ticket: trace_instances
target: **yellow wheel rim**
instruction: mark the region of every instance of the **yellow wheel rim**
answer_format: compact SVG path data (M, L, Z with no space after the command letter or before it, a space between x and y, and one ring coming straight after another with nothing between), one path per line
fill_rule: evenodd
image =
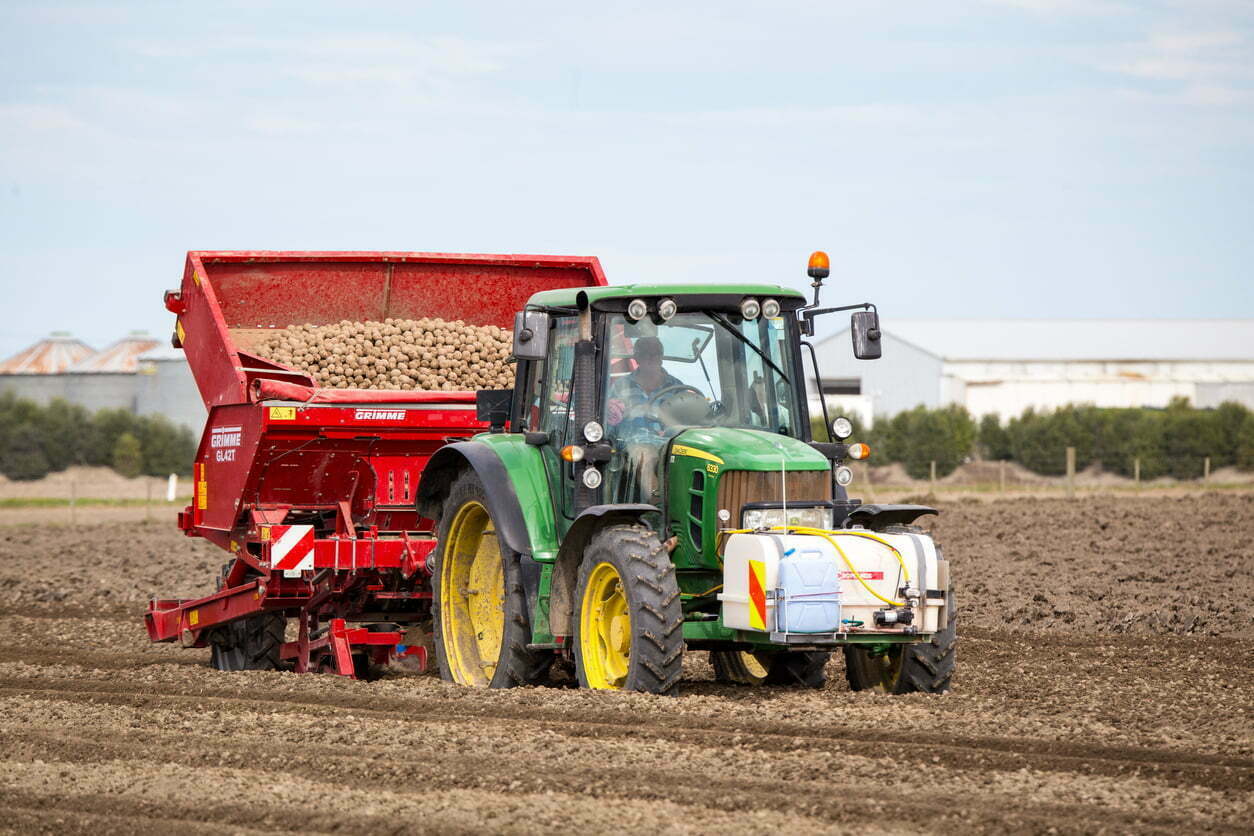
M881 654L873 655L863 649L860 654L863 671L871 680L871 684L868 690L878 693L891 693L900 677L904 651L900 646Z
M462 685L487 686L493 678L500 658L505 626L504 610L505 590L503 565L499 545L490 516L482 503L471 501L459 508L450 526L440 566L441 637L447 661L454 681Z
M740 655L746 676L751 683L758 684L763 683L768 676L770 657L765 654L760 655L747 651L741 651Z
M629 669L632 631L627 600L621 577L617 569L609 563L601 563L594 567L589 577L581 605L580 626L580 652L588 687L595 689L620 689L624 687Z

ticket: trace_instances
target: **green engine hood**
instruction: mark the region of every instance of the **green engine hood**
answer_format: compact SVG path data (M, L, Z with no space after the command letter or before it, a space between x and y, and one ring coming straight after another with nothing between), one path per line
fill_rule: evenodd
M688 429L675 436L670 453L675 456L688 456L716 464L722 469L777 471L783 466L788 470L828 470L831 464L824 456L806 443L786 436L755 430L719 427Z

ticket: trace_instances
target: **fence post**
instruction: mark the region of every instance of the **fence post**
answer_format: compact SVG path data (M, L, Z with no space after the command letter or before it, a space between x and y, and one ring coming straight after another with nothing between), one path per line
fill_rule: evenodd
M70 501L69 505L70 513L70 522L72 526L76 526L76 510L77 488L77 483L75 479L71 479L70 484Z
M1075 474L1076 452L1074 447L1066 447L1066 476L1067 498L1074 498L1075 488L1074 480Z
M1211 461L1210 457L1204 457L1203 480L1203 484L1208 486L1210 475L1210 465Z
M930 463L930 492L935 495L936 487L936 461L932 460Z
M1136 492L1140 493L1141 471L1141 463L1139 457L1134 457L1134 480Z
M1000 493L1004 494L1006 491L1006 462L1004 459L999 461L999 477Z

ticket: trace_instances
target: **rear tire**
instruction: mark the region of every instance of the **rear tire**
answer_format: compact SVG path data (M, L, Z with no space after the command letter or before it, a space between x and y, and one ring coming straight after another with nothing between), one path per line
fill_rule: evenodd
M716 678L719 682L744 685L783 685L821 688L827 681L825 667L831 655L828 651L785 651L770 653L743 651L712 651L710 655Z
M436 658L442 679L468 686L503 688L536 683L548 670L527 647L531 634L518 559L497 537L482 483L474 471L466 471L452 483L439 524L439 543L433 561L433 629Z
M279 666L281 650L285 637L286 619L281 612L268 612L234 621L217 629L211 641L211 666L218 670L229 672L251 670L276 670Z
M640 525L614 525L604 528L593 537L584 553L576 589L577 608L574 635L574 654L579 685L586 688L625 690L677 696L684 650L680 593L668 551L652 530Z
M952 590L947 594L946 611L950 614L946 627L934 634L930 642L907 645L894 645L885 653L872 656L866 648L846 646L845 651L846 677L851 689L857 691L867 690L885 694L928 693L944 693L950 690L951 680L956 665L957 613L954 604L954 594Z

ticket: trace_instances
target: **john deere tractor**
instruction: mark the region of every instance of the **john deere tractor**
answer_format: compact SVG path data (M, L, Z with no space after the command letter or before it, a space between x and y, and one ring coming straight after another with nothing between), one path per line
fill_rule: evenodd
M850 421L823 417L833 441L812 439L803 361L819 376L809 342L818 316L851 310L852 350L860 360L880 357L879 315L870 303L828 308L818 306L829 260L821 251L809 260L814 299L776 285L635 285L547 291L534 295L515 319L516 384L512 390L479 392L477 409L492 431L443 447L430 461L418 488L419 510L438 522L438 545L433 561L434 641L442 677L467 686L507 687L541 682L555 663L571 667L582 687L677 694L685 650L709 650L716 677L725 683L821 686L831 652L842 648L851 687L893 693L946 691L954 667L955 613L947 560L915 520L935 510L920 506L865 505L847 495L853 475L845 460L869 455L866 445L849 442Z

